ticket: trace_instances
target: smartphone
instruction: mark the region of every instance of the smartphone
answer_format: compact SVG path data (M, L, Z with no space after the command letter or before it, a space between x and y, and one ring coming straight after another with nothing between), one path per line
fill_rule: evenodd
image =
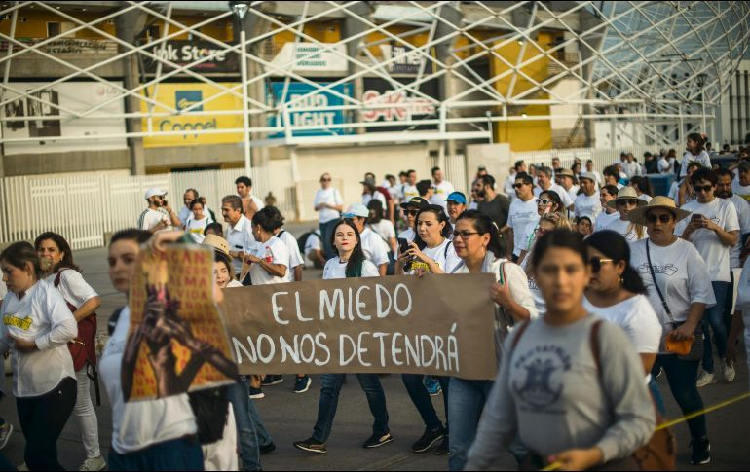
M403 254L404 253L408 250L410 245L409 244L407 239L405 238L397 238L398 243L399 247L399 253Z
M168 201L165 199L161 201L161 206L165 206L164 207L168 206Z
M692 221L702 221L703 216L701 214L695 213L692 216Z

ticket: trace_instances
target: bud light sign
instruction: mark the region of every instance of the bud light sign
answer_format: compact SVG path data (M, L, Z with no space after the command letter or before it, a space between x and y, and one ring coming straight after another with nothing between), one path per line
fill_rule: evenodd
M340 84L325 90L319 89L328 85L328 83L320 83L316 86L297 82L289 82L285 90L284 82L272 82L267 92L268 98L268 103L281 110L284 104L289 103L288 119L291 126L293 136L313 136L350 134L352 129L337 127L346 122L346 112L342 110L327 110L326 107L341 106L349 104L341 95L352 97L352 84ZM284 122L280 113L270 120L270 126L283 126ZM269 135L269 138L275 138L284 137L284 131Z

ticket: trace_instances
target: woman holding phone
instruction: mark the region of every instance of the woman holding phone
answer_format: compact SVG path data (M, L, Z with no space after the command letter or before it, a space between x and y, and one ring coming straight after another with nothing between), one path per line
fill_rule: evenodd
M549 214L567 215L567 211L559 195L555 192L551 190L547 190L540 193L536 201L537 205L537 211L540 219L532 222L527 225L524 231L524 239L525 245L522 249L517 262L520 266L527 256L534 243L537 238L538 229L540 225L542 217Z
M396 271L398 273L449 273L461 262L449 237L452 231L452 227L449 219L440 205L429 204L419 211L416 217L416 235L414 241L410 243L409 248L399 255Z

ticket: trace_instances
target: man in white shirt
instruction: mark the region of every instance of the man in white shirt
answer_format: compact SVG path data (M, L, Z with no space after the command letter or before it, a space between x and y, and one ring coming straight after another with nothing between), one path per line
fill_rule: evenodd
M322 187L316 192L314 203L315 211L319 212L319 228L323 250L323 254L326 260L334 257L334 252L331 243L331 233L340 217L341 211L343 211L343 200L339 191L331 185L331 175L327 172L322 174L319 181Z
M553 191L557 193L566 208L570 210L574 210L574 202L567 191L562 187L552 182L552 170L548 167L542 167L538 169L537 179L538 181L538 185L534 190L534 195L538 197L542 191Z
M190 203L194 200L199 199L199 193L194 189L191 188L186 190L183 196L183 200L184 206L179 212L178 216L180 223L180 228L184 229L188 220L192 214L192 212L190 209Z
M411 169L407 171L406 180L402 188L402 192L404 201L408 201L416 197L420 196L419 192L416 186L417 182L417 175L415 169Z
M237 279L242 274L244 258L245 254L253 250L256 242L252 232L251 221L246 218L243 213L243 203L239 196L230 195L223 198L222 203L221 210L224 221L229 224L225 231L225 238L229 245L229 253L233 260L233 266ZM249 281L246 276L246 280L242 280L243 284L248 285Z
M285 281L290 282L297 282L302 280L302 274L304 266L304 260L300 252L297 240L291 233L283 229L284 218L278 208L273 206L267 206L268 214L273 217L274 221L273 235L277 237L283 242L286 247L289 258L286 266L288 269L284 277Z
M243 203L243 211L244 215L248 220L252 220L252 216L259 210L265 206L264 202L259 198L252 195L252 182L250 178L246 176L241 176L235 180L237 192Z
M750 161L741 161L737 167L737 180L733 180L732 192L749 202L750 202Z
M355 224L360 235L360 239L365 258L376 266L381 276L385 276L387 272L387 268L390 260L388 255L389 249L385 241L378 235L368 228L365 224L369 215L369 211L362 203L351 205L342 216L346 219L351 219Z
M581 175L580 181L581 185L581 194L577 196L575 203L575 216L578 218L585 216L589 218L593 225L602 209L600 200L600 196L596 190L596 178L593 173L585 172Z
M592 173L595 177L597 186L600 187L603 185L603 180L601 175L598 171L594 170L594 168L593 161L590 159L586 161L586 172Z
M738 269L742 267L740 261L740 255L745 244L750 234L750 203L742 198L732 193L732 172L726 168L722 168L717 172L718 176L717 190L715 194L718 198L731 201L734 205L737 215L740 228L740 237L731 250L731 269Z
M619 167L615 165L611 165L606 167L603 171L604 179L604 185L614 185L619 189L623 189L623 185L619 183L620 177Z
M165 198L168 192L165 190L157 188L149 188L145 194L145 198L148 203L148 207L142 212L138 219L137 224L138 229L153 233L170 228L170 226L180 228L180 221L178 217L169 206L168 202Z
M433 194L430 200L432 204L441 205L447 212L446 197L455 191L453 184L451 182L444 180L444 175L442 170L438 167L434 167L431 169Z
M704 318L714 331L714 339L720 359L720 373L724 380L731 382L734 378L734 369L726 362L727 340L727 327L724 321L726 298L732 296L731 275L731 248L737 243L740 228L735 207L731 201L719 199L715 195L719 176L712 169L701 168L693 172L690 178L697 200L687 202L681 208L693 213L692 217L683 220L676 225L675 234L693 243L707 264L717 306L706 309ZM700 387L716 381L711 343L708 326L704 323L704 352L702 365L704 370L699 377L696 384Z
M636 162L632 153L627 153L625 156L625 161L621 163L622 170L625 174L627 179L629 179L636 175L642 175L641 166Z
M516 198L510 203L508 214L507 224L501 231L507 233L508 249L507 253L511 255L511 261L517 262L522 250L526 249L526 245L524 242L524 230L530 223L539 221L538 208L534 194L533 178L529 174L525 173L517 173L513 186L514 192Z
M578 197L578 192L581 188L576 183L576 179L575 175L572 170L564 168L555 174L556 183L565 189L573 201Z

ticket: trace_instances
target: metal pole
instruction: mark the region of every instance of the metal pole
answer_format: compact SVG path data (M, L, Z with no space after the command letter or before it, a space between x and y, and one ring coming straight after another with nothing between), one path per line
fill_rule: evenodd
M250 178L251 170L250 148L249 133L249 123L247 99L247 67L245 53L246 41L245 24L244 20L241 20L242 28L240 33L241 39L241 68L242 80L243 110L243 142L244 162L245 174Z

